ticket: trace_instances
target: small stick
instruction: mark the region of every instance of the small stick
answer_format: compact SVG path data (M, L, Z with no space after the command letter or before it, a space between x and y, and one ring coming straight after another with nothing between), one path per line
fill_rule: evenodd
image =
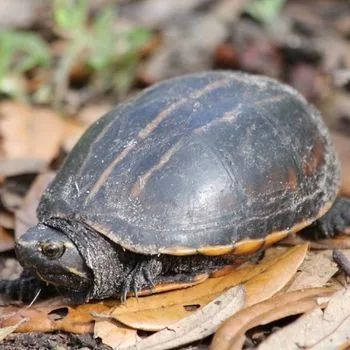
M338 249L334 249L333 252L332 256L333 260L344 273L346 276L350 276L350 262L348 258Z
M42 290L40 287L37 292L30 304L28 306L27 305L25 309L28 309L35 303L39 296Z

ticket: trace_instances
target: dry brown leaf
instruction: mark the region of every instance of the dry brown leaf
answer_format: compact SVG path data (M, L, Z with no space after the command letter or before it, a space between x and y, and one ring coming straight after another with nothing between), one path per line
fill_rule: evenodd
M329 250L316 252L310 251L308 252L293 281L286 290L286 292L309 288L323 287L339 269L332 259L332 252Z
M62 146L65 152L69 153L80 138L89 126L91 125L106 113L110 111L114 107L109 104L105 103L106 104L100 103L102 104L89 105L82 109L79 113L74 120L71 119L66 122L65 127L63 140L63 144Z
M5 339L8 335L16 331L19 326L25 322L26 322L26 319L20 319L15 325L7 327L1 328L0 329L0 342Z
M16 220L15 225L16 238L18 238L32 226L36 225L38 221L36 215L36 211L38 204L43 192L55 176L55 172L46 172L48 173L41 174L37 176L30 189L27 193L23 201L20 209L15 212L15 216Z
M4 252L10 250L14 248L14 236L5 229L1 227L0 228L0 252Z
M74 120L68 120L65 125L62 146L63 150L67 153L69 153L80 138L83 134L87 127L82 125L82 124Z
M302 316L293 323L285 327L268 337L258 348L259 350L276 349L286 349L284 350L305 348L312 349L337 349L344 343L348 341L350 324L350 289L344 289L335 293L330 300L325 310L318 308Z
M178 347L206 337L214 333L220 324L229 317L241 309L245 303L245 294L244 287L240 285L230 289L208 304L199 310L196 311L189 316L183 319L136 344L135 347L139 350L145 350L149 349L156 350L163 350L176 348Z
M188 316L191 312L186 310L186 306L191 305L202 307L216 298L226 290L234 286L249 281L245 284L247 292L249 305L266 299L270 297L282 288L292 277L303 260L307 251L307 244L291 248L279 256L272 259L263 260L260 264L248 266L237 270L223 277L213 278L207 280L202 283L190 288L170 292L137 299L133 298L127 299L125 303L115 307L111 314L119 321L128 326L133 328L151 331L156 331L164 328Z
M99 313L106 312L111 308L102 302L97 303L85 304L77 306L67 306L61 299L55 299L36 304L30 308L11 306L0 307L0 315L14 315L11 317L4 317L0 318L0 328L12 326L18 323L21 319L26 318L28 321L20 325L16 331L21 332L50 332L59 330L76 333L81 333L92 332L93 328L93 318L90 313L95 312Z
M259 303L240 311L223 323L215 335L211 345L211 349L230 350L242 349L245 339L245 335L246 331L258 325L263 325L288 316L295 315L306 312L313 309L318 306L317 298L331 295L335 291L331 289L320 288L318 289L309 289L302 291L297 291L279 295L273 297L268 300ZM272 347L268 349L285 349L282 345L281 347Z
M108 112L112 110L113 106L111 104L105 103L101 103L97 104L90 104L84 108L82 108L79 112L78 116L78 120L86 127L88 127L95 122L101 117Z
M226 276L210 279L192 288L135 299L130 297L125 303L115 307L112 317L122 320L124 324L131 323L133 328L156 330L170 326L181 319L193 314L193 309L201 308L199 313L203 312L203 307L223 293L232 286L248 280L246 284L248 295L248 305L264 300L280 290L298 268L307 250L307 245L290 248L279 256L272 259L267 259L258 265L242 268ZM112 301L101 302L94 304L85 304L78 306L68 306L59 299L56 299L37 304L28 309L10 306L0 308L0 313L4 315L15 314L11 317L0 319L0 327L7 327L15 325L23 318L28 318L27 322L19 326L17 331L24 332L45 332L61 330L77 333L91 332L93 324L91 313L110 313ZM117 337L125 337L125 327L114 331L118 333ZM116 335L111 333L109 337Z
M27 105L13 102L4 102L0 104L0 125L1 147L0 161L1 175L7 176L20 174L37 172L45 168L50 161L57 155L59 148L63 132L63 122L60 117L51 110L42 108L34 108Z
M304 244L305 245L297 246L287 251L281 256L275 259L274 264L261 273L249 280L244 284L247 292L247 299L246 306L250 306L267 299L271 297L283 288L292 278L303 261L307 253L308 245Z
M12 213L7 212L3 211L4 212L0 212L0 226L1 226L7 229L14 229L15 227L15 221L14 214Z
M341 193L346 196L350 196L350 138L339 133L332 132L332 136L333 142L340 159L341 165Z
M137 335L137 331L133 329L127 327L114 320L102 318L96 318L94 328L94 338L101 338L102 342L107 345L111 347L120 349L126 347L132 346L136 344L141 338Z

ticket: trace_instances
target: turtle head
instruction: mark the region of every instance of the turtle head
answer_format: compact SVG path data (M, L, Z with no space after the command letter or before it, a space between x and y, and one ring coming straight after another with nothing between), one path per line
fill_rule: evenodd
M83 292L89 290L93 282L90 270L76 247L73 243L63 232L42 224L38 224L27 232L17 240L15 248L18 259L24 268L32 271L42 280L49 283L72 291Z

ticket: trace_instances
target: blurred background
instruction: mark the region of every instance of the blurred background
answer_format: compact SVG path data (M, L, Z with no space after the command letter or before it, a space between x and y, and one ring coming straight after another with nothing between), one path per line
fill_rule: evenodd
M0 278L13 278L20 270L13 253L14 238L36 223L35 211L40 195L68 153L87 127L115 105L154 83L178 75L211 69L241 70L269 76L290 84L319 108L330 129L343 166L341 193L350 196L350 2L346 0L284 0L121 0L117 1L97 0L1 0L0 11Z
M240 70L269 76L290 84L319 108L330 129L343 165L342 182L342 193L350 196L350 2L338 0L295 1L267 0L123 0L116 1L98 0L1 0L0 11L0 252L13 250L14 238L36 223L35 210L42 191L86 128L117 104L146 87L159 81L182 74L212 69Z
M332 131L332 135L343 165L342 192L350 196L350 2L338 0L295 1L271 0L123 0L116 1L96 0L1 0L0 15L0 252L12 250L14 237L36 222L35 209L42 190L87 127L115 105L148 86L164 79L183 74L212 69L240 70L269 76L286 82L301 92L307 99L318 107Z

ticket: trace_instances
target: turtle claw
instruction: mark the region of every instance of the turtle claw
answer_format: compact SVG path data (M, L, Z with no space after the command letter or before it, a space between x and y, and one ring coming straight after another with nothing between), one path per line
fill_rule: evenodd
M327 213L313 224L315 230L319 236L329 238L334 237L338 233L344 232L345 228L350 225L350 200L345 198L338 198L333 205L329 212Z
M134 267L126 277L123 282L120 295L121 302L125 302L128 295L131 290L137 299L139 291L143 288L147 288L151 289L155 287L154 280L162 271L162 266L160 261L155 258L151 257L150 259L149 257L141 261L137 262L136 266Z

